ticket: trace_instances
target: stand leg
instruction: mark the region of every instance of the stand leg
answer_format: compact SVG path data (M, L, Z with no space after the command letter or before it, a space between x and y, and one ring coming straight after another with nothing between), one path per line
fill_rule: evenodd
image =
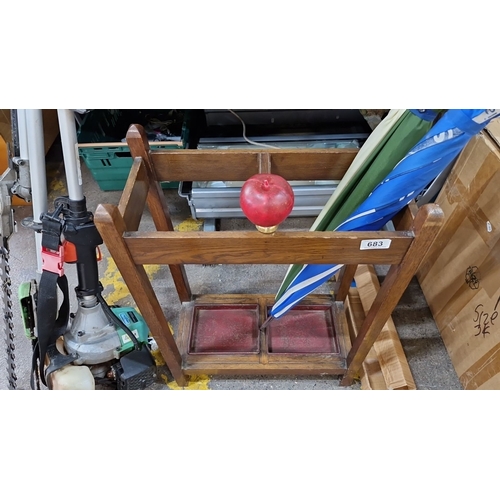
M136 265L122 237L126 227L117 207L109 205L99 205L95 213L95 223L116 264L129 288L130 292L146 321L167 365L179 386L187 386L187 381L182 369L182 359L174 339L170 332L170 328L143 266Z
M174 230L167 203L157 178L151 159L148 142L143 127L139 125L132 125L127 133L127 141L133 158L140 157L143 159L148 174L150 186L147 201L155 226L158 231L172 231ZM186 302L191 300L192 296L184 266L180 265L168 265L181 302Z
M443 212L431 205L422 207L414 221L413 229L416 235L410 247L399 265L393 265L388 273L364 322L359 335L355 340L347 358L347 371L341 382L341 386L347 386L352 384L360 369L363 362L378 336L385 323L386 323L421 263L431 243L439 231L443 216Z

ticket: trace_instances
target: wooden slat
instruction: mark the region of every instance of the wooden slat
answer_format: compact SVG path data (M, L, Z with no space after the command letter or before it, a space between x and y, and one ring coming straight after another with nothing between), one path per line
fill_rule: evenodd
M125 233L125 241L137 264L208 264L289 264L293 263L306 264L351 264L364 263L387 264L399 263L402 256L410 246L413 238L394 232L365 232L361 233L319 232L278 232L273 235L267 235L256 232L238 231L226 231L222 232L201 232L171 233L167 232L141 233ZM363 239L392 239L391 248L378 250L360 250L360 244Z
M343 375L345 372L345 360L339 358L334 361L330 361L322 366L314 365L308 362L291 367L289 363L275 364L259 365L250 363L237 365L223 364L214 359L211 364L205 363L199 363L190 358L189 362L186 362L183 368L185 375L222 375L226 376L235 375L244 375L248 377L263 375L269 376L274 375L290 375L303 376L326 375Z
M271 157L269 153L265 152L260 152L259 155L258 159L259 165L259 173L264 174L268 174L272 173L271 168Z
M225 376L236 375L254 376L263 375L268 376L291 375L298 376L341 375L345 373L345 361L341 359L334 360L330 360L323 365L319 364L308 363L292 365L288 363L278 364L254 364L248 363L247 365L241 364L231 364L219 362L220 356L214 356L212 363L200 363L191 358L183 365L183 370L186 375L221 375Z
M357 149L320 149L316 150L298 150L293 155L288 152L271 152L272 166L272 173L279 175L290 180L341 180L357 153Z
M345 149L297 150L290 149L279 152L255 150L207 151L190 150L176 151L152 151L151 154L158 179L162 181L243 181L260 172L262 157L269 158L271 166L271 173L279 175L288 180L340 180L356 155L358 150Z
M373 346L378 359L381 371L388 389L392 389L415 390L416 386L395 326L391 316L389 317ZM355 276L356 284L365 315L368 313L380 289L380 284L372 265L360 265Z
M372 347L363 362L360 372L361 388L364 390L387 390L387 388L374 347ZM359 335L365 316L358 290L352 287L349 291L348 298L346 302L346 310L348 315L354 338Z
M194 300L189 302L183 302L179 315L179 320L176 334L175 335L176 344L178 347L182 361L183 366L185 363L189 347L190 335L194 312Z
M332 306L334 326L336 334L340 349L340 352L344 360L346 359L347 355L351 348L352 344L350 337L350 333L349 326L347 320L347 313L344 302L335 301ZM344 367L347 367L346 363Z
M399 212L393 219L394 227L399 231L407 229L412 227L418 208L416 202L412 202Z
M344 302L347 296L356 272L357 264L351 264L343 267L338 276L338 287L335 293L335 297L337 301Z
M482 133L483 136L486 136L493 140L496 145L500 148L500 119L496 118L490 122Z
M128 231L135 231L138 229L144 210L149 189L149 183L147 174L144 163L141 158L135 158L128 178L119 203L118 208L122 216Z
M123 147L127 145L122 142L103 142L101 143L79 143L77 148L92 148L92 149L96 148ZM156 142L149 142L150 146L166 146L177 147L182 148L183 146L182 141L160 141Z
M185 151L151 152L157 177L161 181L243 181L259 172L259 152L253 151L208 151L186 150Z
M267 319L267 315L268 307L271 307L275 300L275 298L271 296L267 295L262 295L258 297L259 303L259 337L260 347L261 351L259 357L259 363L266 366L269 362L269 341L268 336L266 333L266 329L260 329Z

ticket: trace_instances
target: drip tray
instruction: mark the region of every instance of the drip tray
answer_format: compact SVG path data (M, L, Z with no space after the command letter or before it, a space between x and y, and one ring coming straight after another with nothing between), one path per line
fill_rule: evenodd
M340 349L334 326L333 315L331 305L318 305L296 306L282 317L272 320L267 328L269 354L323 354L340 353Z
M296 375L341 375L346 373L346 346L349 342L344 309L328 295L311 295L281 318L270 321L264 331L258 330L276 299L273 295L234 294L224 295L207 294L196 296L192 302L183 302L176 341L179 346L183 362L183 369L187 375L205 374L224 375L284 375L292 373Z
M241 305L227 305L195 305L189 342L189 354L254 354L259 353L259 304Z

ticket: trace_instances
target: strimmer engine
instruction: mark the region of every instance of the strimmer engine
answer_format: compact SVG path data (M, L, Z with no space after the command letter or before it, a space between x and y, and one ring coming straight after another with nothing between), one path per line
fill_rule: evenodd
M63 337L64 352L75 355L76 359L72 364L76 366L87 366L96 382L106 384L115 382L118 389L144 389L155 381L156 373L155 366L151 362L150 355L147 351L148 337L148 328L141 315L133 307L111 307L110 311L114 318L105 313L108 304L103 304L96 298L83 297L79 302L76 314L71 315L69 329ZM130 336L122 327L121 323L131 331L139 346L144 346L144 353L135 350L135 345Z
M148 344L148 329L144 320L133 307L110 307L102 297L102 286L98 279L97 252L102 240L94 224L92 213L87 211L85 199L76 201L61 197L56 199L54 212L42 216L42 275L38 288L36 308L36 337L34 343L31 384L31 388L40 387L40 381L50 389L94 389L96 384L115 385L117 389L144 389L156 381L156 365ZM64 263L76 263L79 285L75 288L78 304L77 312L69 315L69 298L67 278L64 274ZM58 309L57 287L63 294L63 301Z

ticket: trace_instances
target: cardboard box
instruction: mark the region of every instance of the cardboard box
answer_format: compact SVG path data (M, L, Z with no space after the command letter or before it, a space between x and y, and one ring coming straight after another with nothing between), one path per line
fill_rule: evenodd
M0 175L9 167L9 151L12 146L11 144L12 138L10 109L0 109ZM43 127L44 131L44 146L46 155L59 133L59 127L57 114L57 110L48 110L42 110ZM16 196L12 196L12 205L27 205L28 203Z
M57 114L57 110L53 109L43 109L42 113L44 136L45 155L46 154L54 142L59 133L59 127ZM11 128L10 109L0 109L0 134L6 143L11 143Z
M417 275L427 301L460 380L465 389L500 389L500 186L500 121L495 120L483 132L471 140L461 154L436 200L445 213L445 222L435 242L429 251Z

